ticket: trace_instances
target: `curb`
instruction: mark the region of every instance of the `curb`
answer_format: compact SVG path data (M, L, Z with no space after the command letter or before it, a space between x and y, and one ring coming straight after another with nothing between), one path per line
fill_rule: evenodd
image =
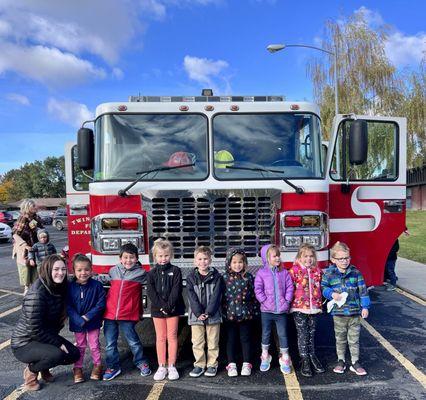
M416 293L412 290L405 287L397 284L396 287L397 287L402 290L420 299L425 302L426 302L426 297L423 296Z

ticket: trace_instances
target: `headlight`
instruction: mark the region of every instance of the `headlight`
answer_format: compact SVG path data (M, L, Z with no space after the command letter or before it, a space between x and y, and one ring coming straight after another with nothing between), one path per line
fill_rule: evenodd
M122 238L121 241L121 245L123 245L127 243L130 243L134 245L139 248L139 239L134 237L132 238Z
M285 246L288 247L298 247L301 245L302 241L302 237L300 236L285 236Z

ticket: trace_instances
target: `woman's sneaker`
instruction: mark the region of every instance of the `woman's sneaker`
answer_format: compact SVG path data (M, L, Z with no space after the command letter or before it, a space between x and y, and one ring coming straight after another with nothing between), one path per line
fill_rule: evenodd
M291 361L289 357L285 358L285 359L281 356L279 359L280 369L283 374L290 374L291 372Z
M190 377L200 377L205 371L205 369L197 366L195 366L191 372L189 374Z
M365 369L363 368L359 362L355 362L355 363L351 365L349 369L353 372L357 374L359 376L363 376L367 375L367 373Z
M160 381L165 379L167 375L167 368L160 366L154 375L153 379L156 381Z
M249 362L244 362L242 366L241 372L241 376L250 376L252 371L252 364L248 363Z
M227 367L226 368L228 372L227 372L229 377L234 377L238 376L238 372L237 367L235 363L229 363Z
M115 378L120 374L121 374L121 369L112 369L108 368L105 372L103 376L103 380L106 381L107 381L111 380Z
M179 378L179 374L177 370L174 366L169 366L168 369L168 379L173 381L174 380L178 380Z
M344 361L339 359L336 365L333 369L333 372L340 374L343 374L345 372L346 366Z
M270 355L269 355L265 358L264 359L261 355L261 359L260 370L261 372L265 372L269 370L270 369L270 365L272 360L272 356Z

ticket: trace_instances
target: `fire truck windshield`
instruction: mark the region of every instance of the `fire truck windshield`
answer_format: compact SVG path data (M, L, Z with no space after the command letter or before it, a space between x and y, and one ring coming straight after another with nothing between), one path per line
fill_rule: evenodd
M193 180L201 180L206 178L208 173L207 154L207 118L200 114L108 114L98 118L95 128L96 134L95 172L94 177L96 181L107 180L123 180L134 181L142 171L156 170L148 175L144 176L144 180L168 180L172 181Z
M298 178L321 178L323 174L322 168L321 149L320 121L316 115L299 113L262 113L250 114L236 113L234 114L218 114L213 119L214 174L217 179L224 180L259 179L259 174L263 179Z

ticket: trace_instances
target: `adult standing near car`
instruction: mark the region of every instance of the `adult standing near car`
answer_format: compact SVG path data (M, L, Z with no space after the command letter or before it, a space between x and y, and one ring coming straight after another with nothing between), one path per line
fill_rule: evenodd
M16 222L13 229L13 235L14 243L12 257L16 259L20 284L22 286L24 286L24 295L30 286L38 277L37 268L30 265L28 259L28 253L34 244L38 242L37 230L44 227L41 220L37 214L37 207L35 201L31 199L24 199L21 204L20 209L21 213Z
M23 301L22 313L11 337L11 346L13 354L19 361L28 364L24 371L24 385L26 390L34 391L41 389L38 380L38 374L41 373L41 378L46 382L52 382L54 378L50 373L49 369L58 365L66 365L74 363L79 359L80 355L78 348L58 334L64 325L66 315L67 269L60 255L49 255L43 262L40 271L40 276L30 288Z

